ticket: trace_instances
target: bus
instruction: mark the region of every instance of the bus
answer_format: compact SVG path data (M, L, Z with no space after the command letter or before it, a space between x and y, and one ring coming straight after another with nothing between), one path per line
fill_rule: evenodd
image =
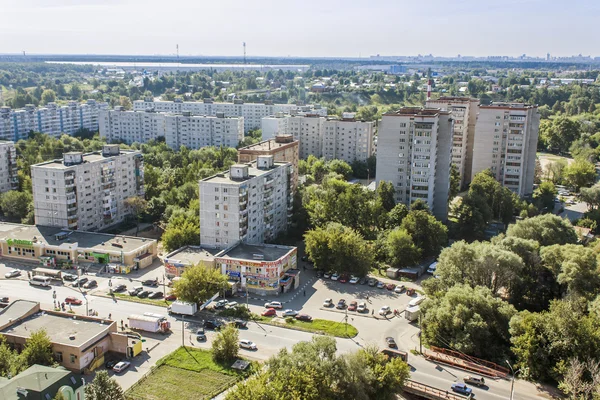
M35 286L39 286L46 287L51 286L51 278L49 277L37 275L35 276L34 276L29 280L29 284Z

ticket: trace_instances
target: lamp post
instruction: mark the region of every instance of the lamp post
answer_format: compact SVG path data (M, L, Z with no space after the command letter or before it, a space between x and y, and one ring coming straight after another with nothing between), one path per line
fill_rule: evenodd
M510 400L513 400L514 389L514 385L515 373L511 365L508 360L505 360L511 371L512 377L511 381L511 385Z

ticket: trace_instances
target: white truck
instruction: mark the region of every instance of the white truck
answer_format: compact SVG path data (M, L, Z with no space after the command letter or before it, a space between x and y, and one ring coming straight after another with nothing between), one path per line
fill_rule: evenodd
M132 315L128 317L128 325L130 329L142 331L155 333L159 332L162 333L166 333L170 328L170 324L165 318L161 318L153 316L141 315Z
M196 303L191 303L180 301L174 301L168 308L169 314L173 314L189 316L194 315L198 311Z

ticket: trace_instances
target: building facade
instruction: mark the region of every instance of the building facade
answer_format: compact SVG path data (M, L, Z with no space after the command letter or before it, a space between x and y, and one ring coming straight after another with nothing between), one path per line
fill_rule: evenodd
M451 160L456 167L460 175L461 181L461 188L465 188L467 184L471 181L471 173L473 153L475 126L479 109L479 99L464 97L442 97L435 100L428 100L425 105L429 108L438 108L452 113L452 117L454 121L454 127Z
M229 172L218 174L200 181L199 186L200 210L200 242L202 246L214 248L226 248L240 241L252 244L259 244L275 238L278 234L286 231L293 204L293 195L291 191L293 169L290 163L275 163L272 156L258 156L256 161L248 164L238 164L231 166Z
M527 196L533 193L537 145L539 134L540 117L537 106L520 103L493 103L487 106L480 106L475 131L473 153L472 176L486 169L490 169L495 178L504 186L521 196Z
M16 150L13 142L0 140L0 194L12 190L17 190L18 188L17 161Z
M378 185L381 181L389 181L394 185L396 201L408 205L419 199L427 204L435 216L442 220L446 220L447 216L450 175L453 123L450 112L437 109L431 109L411 107L406 107L394 112L383 114L379 129L376 180Z
M87 129L94 132L98 131L99 125L98 117L100 110L108 109L108 104L91 99L83 103L72 101L64 106L59 106L55 103L50 103L43 107L36 107L32 105L26 105L23 109L13 110L8 107L0 107L0 139L16 141L27 138L30 132L38 132L57 137L63 134L73 135L78 129Z
M74 230L94 231L103 229L121 222L132 214L124 202L126 198L144 195L143 176L143 155L138 151L120 150L118 145L105 145L102 151L85 154L78 152L65 153L62 160L54 160L31 166L35 221L37 225L56 226Z

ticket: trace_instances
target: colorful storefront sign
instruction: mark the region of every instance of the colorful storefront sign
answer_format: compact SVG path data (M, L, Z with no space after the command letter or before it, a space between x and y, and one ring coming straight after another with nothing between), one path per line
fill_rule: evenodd
M9 246L27 246L31 247L33 246L33 242L28 240L14 239L9 239L11 238L5 240Z

